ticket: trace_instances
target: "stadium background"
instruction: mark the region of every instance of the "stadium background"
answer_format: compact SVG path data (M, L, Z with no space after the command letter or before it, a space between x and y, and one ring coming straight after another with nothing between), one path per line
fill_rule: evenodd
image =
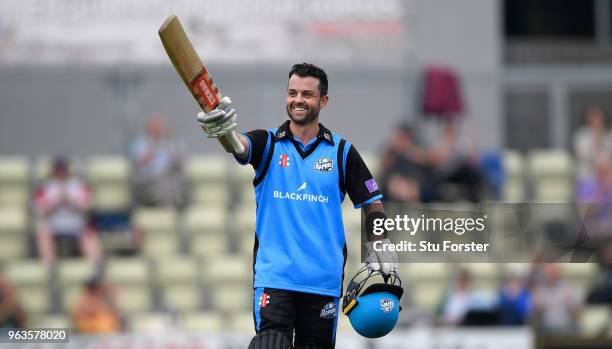
M0 254L5 272L17 287L34 326L69 326L69 308L92 270L80 260L65 260L49 271L39 263L32 248L33 222L30 197L56 154L73 158L76 169L94 187L96 207L110 209L129 204L129 164L125 157L127 147L153 113L163 113L173 137L181 140L187 152L186 175L193 184L194 203L183 212L134 208L132 219L148 233L143 255L128 258L112 257L107 260L107 279L122 289L120 303L129 325L123 340L141 338L154 331L161 342L175 340L183 331L198 334L202 340L243 347L252 331L248 291L254 202L249 187L249 171L230 162L215 142L204 140L195 122L196 106L169 64L155 31L170 12L178 14L222 91L231 96L240 115L240 130L275 126L284 119L283 100L287 71L294 62L311 61L325 68L330 76L330 105L322 115L322 123L356 143L371 167L376 168L380 152L400 120L424 121L420 97L424 69L432 64L450 67L459 75L466 109L461 132L480 149L501 151L505 153L514 202L534 199L571 201L573 178L571 135L582 122L586 105L595 104L612 111L612 48L612 6L610 0L568 1L435 0L321 1L128 1L9 1L0 2L0 198ZM372 343L359 340L342 317L338 347L406 348L407 338L423 346L440 347L534 347L536 334L530 329L456 330L432 327L426 317L417 324L406 318L392 337ZM410 288L411 302L431 313L454 271L446 265L402 265L400 269ZM594 264L565 264L562 271L584 291L598 272ZM493 289L508 265L468 264L478 282ZM580 342L584 344L599 322L609 321L609 314L600 308L585 312ZM534 197L526 188L548 182L551 177L561 197ZM539 155L551 159L552 168L543 179L533 169ZM346 209L347 230L358 229L359 212ZM218 272L221 265L236 272ZM347 271L355 270L356 257ZM83 337L84 342L103 340Z

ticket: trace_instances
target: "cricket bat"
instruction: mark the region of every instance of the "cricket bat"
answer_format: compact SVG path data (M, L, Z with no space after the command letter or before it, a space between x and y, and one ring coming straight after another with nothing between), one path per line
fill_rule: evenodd
M195 50L183 28L177 16L171 15L165 21L158 30L159 35L166 51L178 74L200 106L207 113L214 109L219 105L219 101L222 97L221 93ZM244 148L235 131L224 136L217 138L227 152L243 153Z

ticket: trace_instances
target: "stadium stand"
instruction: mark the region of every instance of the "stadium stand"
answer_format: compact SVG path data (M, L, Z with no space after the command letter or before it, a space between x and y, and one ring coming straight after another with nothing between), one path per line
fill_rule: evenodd
M29 177L30 165L27 158L19 156L0 156L0 206L24 207L28 204L30 195Z
M523 202L526 198L525 171L525 162L523 156L518 151L506 150L503 155L503 164L506 177L504 183L502 191L502 195L504 202L517 203Z
M94 189L96 208L101 211L128 210L132 224L145 232L142 253L129 257L113 256L113 249L102 266L108 283L117 289L119 310L126 316L129 331L152 333L164 328L179 328L189 332L233 330L249 334L252 328L251 302L251 264L255 218L251 171L248 167L229 168L223 158L215 156L198 156L188 160L186 174L193 188L193 202L180 213L172 208L130 207L129 165L123 156L91 156L74 166L82 169ZM85 284L96 271L96 267L82 258L61 259L49 270L36 260L29 259L31 252L32 219L26 204L8 205L4 202L0 207L0 258L10 279L15 283L24 306L33 318L29 326L70 326L70 316ZM571 158L567 152L535 151L523 155L514 151L506 151L503 156L507 179L504 186L504 202L522 202L531 191L533 201L559 202L572 199L573 178ZM443 298L453 273L445 263L402 263L399 267L408 287L406 303L433 317ZM531 271L529 263L502 264L470 263L460 266L472 273L474 288L493 294L507 272L527 274ZM360 266L360 232L361 214L347 198L343 210L349 255L345 275L353 274ZM596 265L591 263L561 265L562 274L582 292L597 275ZM609 315L603 307L588 306L582 314L579 325L580 333L591 336L604 330L602 324L609 320ZM48 171L49 157L41 157L31 163L19 161L20 175L37 182ZM477 207L467 203L450 204L436 203L427 207L434 211L474 211ZM341 316L338 331L352 331L347 319ZM503 221L497 229L514 230L513 220ZM32 184L28 183L24 192L30 193Z
M204 155L202 156L195 156L188 159L186 165L185 174L191 186L191 196L192 204L207 207L216 207L230 204L231 197L228 186L229 186L228 174L229 172L227 157L220 155Z
M102 211L119 211L127 209L130 204L131 191L129 183L130 177L130 166L128 160L122 156L114 155L101 155L90 157L87 161L85 173L87 178L93 189L94 193L94 209Z

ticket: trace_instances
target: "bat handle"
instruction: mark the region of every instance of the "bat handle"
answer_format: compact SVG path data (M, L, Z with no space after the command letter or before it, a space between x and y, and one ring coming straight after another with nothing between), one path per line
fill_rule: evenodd
M230 133L224 136L218 138L219 141L226 151L226 152L231 153L240 154L244 152L244 146L240 141L235 131L231 131ZM230 104L231 104L231 100L227 96L220 100L218 106L216 107L227 112Z
M235 131L232 132L224 136L217 138L226 151L230 153L240 154L244 152L244 146L240 141Z

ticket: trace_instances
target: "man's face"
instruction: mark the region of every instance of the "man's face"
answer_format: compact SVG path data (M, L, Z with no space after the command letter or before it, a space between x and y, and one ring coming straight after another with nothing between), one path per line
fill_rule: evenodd
M328 103L328 96L321 96L319 89L319 80L313 77L301 77L294 74L289 78L287 91L286 106L287 113L290 119L297 124L303 125L311 123L318 118L319 112Z
M150 137L157 140L162 138L165 132L165 125L163 119L159 116L155 116L153 117L147 121L147 131Z
M605 126L604 118L605 119L603 112L600 108L594 107L593 107L588 110L587 115L588 124L593 128L598 129L603 129Z

